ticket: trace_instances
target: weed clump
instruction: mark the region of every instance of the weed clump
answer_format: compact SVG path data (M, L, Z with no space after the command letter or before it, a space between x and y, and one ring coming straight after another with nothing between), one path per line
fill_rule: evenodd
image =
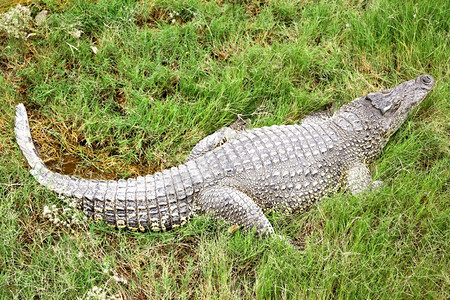
M5 36L9 38L13 37L17 39L26 39L35 34L37 27L41 26L46 22L47 12L46 10L41 11L34 19L31 15L31 12L29 8L18 4L17 6L2 14L0 14L0 36Z
M33 22L29 8L23 6L19 4L5 13L0 16L0 32L8 37L22 38L26 39L32 26Z
M71 232L75 232L76 228L82 226L86 226L87 218L83 213L76 208L77 204L74 202L69 202L69 208L60 208L55 205L49 206L45 206L43 212L43 217L47 219L51 222L56 226L69 229ZM68 202L65 197L60 197L64 202Z

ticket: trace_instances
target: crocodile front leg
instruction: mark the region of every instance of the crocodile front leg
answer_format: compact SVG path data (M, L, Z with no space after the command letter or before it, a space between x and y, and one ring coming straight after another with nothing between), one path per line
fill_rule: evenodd
M371 176L370 171L366 165L362 163L359 163L350 168L347 174L347 182L348 188L353 195L355 195L368 190L372 190L382 186L384 182L380 181L373 181Z
M248 126L249 120L247 119L243 119L239 114L237 120L227 127L223 127L214 133L204 138L197 143L191 151L185 161L186 162L196 158L218 147L231 140L241 131L245 130Z
M218 185L205 188L199 192L195 199L203 212L210 213L215 217L223 219L228 222L243 227L244 230L249 230L256 228L257 233L264 235L272 234L274 231L272 226L264 214L261 208L249 197L243 193L231 187Z
M236 136L237 132L229 127L223 127L214 133L204 138L197 143L191 151L187 158L186 158L185 162L192 160L208 152L230 140Z

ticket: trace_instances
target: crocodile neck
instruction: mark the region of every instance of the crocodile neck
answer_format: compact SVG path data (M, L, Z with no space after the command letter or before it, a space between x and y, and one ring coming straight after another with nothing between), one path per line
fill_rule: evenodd
M330 123L339 130L346 140L352 141L354 152L360 162L364 162L368 163L372 162L378 157L387 141L383 128L378 116L373 111L369 109L362 102L360 97L339 109L330 120Z

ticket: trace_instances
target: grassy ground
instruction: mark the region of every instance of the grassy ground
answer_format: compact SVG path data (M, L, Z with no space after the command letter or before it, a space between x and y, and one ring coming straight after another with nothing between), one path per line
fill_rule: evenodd
M189 0L181 1L75 1L39 0L28 1L32 17L45 9L49 15L39 27L33 18L25 30L28 39L16 39L0 31L0 237L0 298L87 298L109 296L128 298L316 298L428 298L446 299L450 298L449 257L449 90L449 1L439 1L310 1L306 0L214 1ZM13 137L14 107L22 101L28 109L32 130L42 157L52 170L93 178L119 178L154 172L182 162L194 144L206 135L234 121L239 113L252 120L251 127L295 123L309 112L339 106L366 93L388 87L425 73L435 76L436 84L432 93L392 139L373 168L375 178L387 182L381 192L356 197L345 193L324 200L306 214L290 217L269 216L277 232L291 238L301 249L297 250L278 242L227 232L227 225L199 217L183 228L172 232L143 234L119 231L83 221L65 226L54 218L69 222L78 218L57 196L38 185L32 177ZM44 214L44 206L56 206L57 212Z

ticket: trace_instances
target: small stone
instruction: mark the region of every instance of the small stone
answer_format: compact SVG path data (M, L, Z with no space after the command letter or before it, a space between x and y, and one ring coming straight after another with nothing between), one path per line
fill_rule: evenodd
M80 30L76 30L74 31L70 31L69 34L73 37L77 39L81 37L82 31Z
M94 53L95 54L97 54L98 50L99 49L95 46L90 46L90 47Z
M47 18L48 12L47 10L42 10L35 18L35 22L37 26L41 26L46 22Z

